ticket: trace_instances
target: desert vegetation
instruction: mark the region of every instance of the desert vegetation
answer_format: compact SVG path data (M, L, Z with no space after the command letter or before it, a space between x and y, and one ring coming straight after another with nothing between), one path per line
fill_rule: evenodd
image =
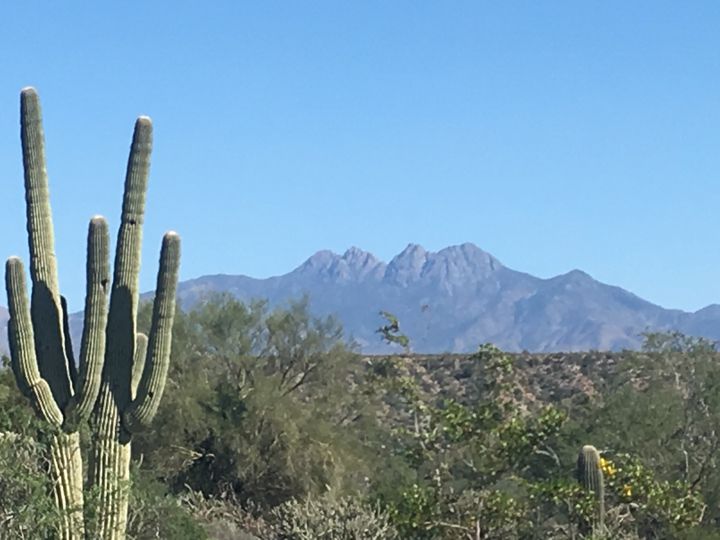
M142 117L135 123L112 281L110 277L108 226L102 217L93 218L88 229L87 286L84 329L76 363L68 327L67 305L58 288L39 101L34 89L25 89L20 100L32 287L28 300L23 263L15 256L6 263L11 356L0 367L0 538L347 540L554 539L717 539L720 485L717 469L720 408L718 352L712 342L676 334L648 334L641 352L536 355L508 354L487 343L471 355L410 355L412 337L401 333L401 321L386 311L377 336L403 350L394 356L362 356L334 319L311 316L307 297L273 310L263 301L243 303L230 296L211 296L191 310L174 312L180 237L170 232L163 239L154 302L139 304L138 267L152 131L150 120Z
M609 538L716 538L720 481L717 473L718 353L711 343L677 334L648 334L643 352L509 355L487 344L472 355L404 355L366 357L353 350L335 320L312 318L305 300L272 311L262 302L245 304L224 295L176 316L166 392L150 429L134 435L127 527L128 538L306 539ZM3 537L50 538L63 517L53 505L48 456L48 425L32 414L14 383L9 368L0 372L0 491L0 525ZM153 316L150 304L139 309L138 330L148 330ZM88 496L84 513L92 517L96 500ZM79 427L81 440L92 435L90 427Z

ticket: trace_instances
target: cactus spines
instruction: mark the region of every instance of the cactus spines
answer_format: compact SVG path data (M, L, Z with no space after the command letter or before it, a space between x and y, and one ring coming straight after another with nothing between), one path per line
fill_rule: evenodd
M604 477L601 465L601 458L597 449L591 445L584 445L578 455L577 466L577 476L580 483L586 490L592 492L596 501L595 516L595 527L598 531L602 531L604 527L605 506L604 501Z
M82 341L80 346L79 369L75 365L69 330L67 303L59 293L53 229L44 152L44 139L39 98L33 87L21 91L21 126L32 292L29 302L22 260L13 256L6 263L6 285L10 315L8 327L13 372L20 390L30 400L40 418L50 426L49 462L55 500L63 518L58 531L59 540L79 540L85 538L83 515L83 468L77 429L80 423L90 418L93 429L88 486L99 491L98 519L88 526L88 538L124 539L127 519L127 487L129 475L131 433L148 425L156 412L167 376L181 241L176 233L167 233L163 240L150 336L136 333L142 229L152 138L152 124L148 117L140 117L136 122L128 164L112 286L110 293L108 224L98 215L90 221L87 243L87 284Z

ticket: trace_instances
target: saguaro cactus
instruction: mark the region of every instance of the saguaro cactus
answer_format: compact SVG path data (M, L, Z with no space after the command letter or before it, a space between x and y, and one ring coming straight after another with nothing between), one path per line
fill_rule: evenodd
M83 518L83 471L77 426L90 416L94 432L88 483L99 492L98 519L88 527L88 538L119 539L125 536L131 433L149 423L156 411L164 388L169 358L179 258L179 237L172 231L163 238L150 338L136 333L141 234L153 128L148 117L137 119L129 160L109 313L108 308L109 275L107 222L101 217L92 218L89 226L87 254L87 287L84 324L78 370L75 364L69 332L67 306L59 292L39 99L34 89L26 87L21 94L21 132L25 181L32 295L28 303L23 265L19 258L11 257L6 264L6 283L10 315L8 329L13 369L19 388L30 400L39 415L51 427L50 454L50 472L55 499L63 517L57 536L63 540L84 538L86 533Z
M148 117L140 117L136 123L127 171L121 221L117 244L114 273L107 326L105 360L99 394L91 419L93 442L89 472L90 487L97 490L100 501L97 521L90 525L91 536L108 540L124 538L126 529L130 455L132 433L147 426L156 413L164 388L169 360L179 258L179 237L171 231L163 238L150 333L147 338L135 330L139 297L139 274L143 220L152 138L152 126Z
M577 465L577 476L580 483L585 489L593 493L596 501L594 530L598 532L604 531L605 504L604 503L604 477L601 466L601 459L598 451L593 445L584 445L578 456Z
M91 220L88 238L86 318L80 356L80 373L76 371L68 330L66 305L59 293L52 221L45 161L44 142L39 99L34 89L28 88L21 92L21 138L23 154L32 295L28 303L23 263L16 257L9 258L6 267L6 283L10 316L8 330L13 370L20 390L30 399L40 418L47 422L53 432L50 443L50 473L56 502L61 512L62 520L58 536L63 539L78 539L84 536L83 518L82 461L77 430L77 420L91 409L98 395L103 356L97 352L104 342L104 327L107 308L107 225L101 217Z

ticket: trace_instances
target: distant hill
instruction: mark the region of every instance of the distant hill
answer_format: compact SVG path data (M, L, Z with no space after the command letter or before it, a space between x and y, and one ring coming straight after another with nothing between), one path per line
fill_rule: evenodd
M257 279L241 275L212 275L181 282L177 293L183 309L191 308L213 293L227 292L242 300L267 299L272 307L308 294L314 314L335 314L343 324L347 335L355 339L365 353L388 352L375 331L383 322L377 313L381 310L392 312L399 318L402 331L410 337L412 350L425 353L474 351L480 343L491 342L506 350L540 352L635 349L643 342L640 333L649 330L678 330L688 334L720 341L720 305L711 305L694 313L661 308L621 288L601 283L578 269L549 279L542 279L506 267L490 254L469 242L430 253L419 245L411 244L387 263L354 246L341 255L328 251L319 251L290 273L265 279ZM5 336L7 312L0 309L1 338ZM78 336L80 317L72 316L73 335Z

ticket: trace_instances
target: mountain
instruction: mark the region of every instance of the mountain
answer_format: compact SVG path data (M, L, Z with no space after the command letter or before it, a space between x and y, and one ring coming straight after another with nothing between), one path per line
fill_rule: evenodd
M695 313L666 309L642 299L624 289L601 283L579 269L545 280L508 268L490 254L470 242L431 253L418 244L411 244L387 263L354 246L341 255L328 251L319 251L290 273L265 279L225 275L207 276L184 282L179 287L180 302L187 309L214 292L228 292L243 300L266 298L272 307L307 293L315 314L334 314L342 321L347 332L368 353L388 351L375 331L382 323L378 311L389 311L398 317L403 332L410 337L413 350L424 352L468 352L489 341L508 351L526 350L536 352L633 349L642 345L641 333L648 330L679 330L688 334L720 339L720 306L709 306Z
M328 251L319 251L290 273L265 279L257 279L241 275L210 275L182 282L177 289L180 305L185 309L191 308L215 293L229 293L242 300L267 299L272 307L308 294L312 312L318 315L334 314L342 322L348 336L354 338L365 353L387 352L390 348L381 342L376 330L383 322L379 310L389 311L399 318L401 330L410 338L412 350L425 353L474 351L480 343L491 342L506 350L540 352L635 349L642 344L642 332L650 330L677 330L689 334L720 341L720 305L711 305L694 313L665 309L618 287L604 284L578 269L546 280L508 268L490 254L470 242L431 253L418 244L411 244L387 263L354 246L341 255ZM76 349L81 317L76 313L70 318ZM0 338L5 344L6 311L0 309Z

